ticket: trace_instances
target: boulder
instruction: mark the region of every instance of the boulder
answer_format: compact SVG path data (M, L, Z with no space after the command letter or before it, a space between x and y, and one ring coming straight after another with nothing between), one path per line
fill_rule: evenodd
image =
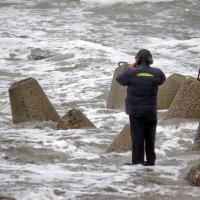
M110 152L114 151L115 152L126 152L131 150L132 148L132 144L130 132L130 124L126 124L124 128L123 128L119 134L115 139L110 146L107 151Z
M198 128L198 129L196 134L192 149L193 150L200 150L200 122Z
M168 114L168 118L176 118L195 119L200 119L200 82L196 80L192 79L187 79L189 80L184 81L177 93L170 107L169 108Z
M187 175L185 179L191 183L192 184L196 186L200 186L200 164L197 165L192 167L190 171Z
M115 69L111 85L107 102L106 107L106 108L115 109L125 109L125 103L126 93L127 87L123 86L120 85L116 80L117 75L118 75L123 72L125 67L120 66Z
M158 109L168 109L170 106L177 92L180 88L181 84L186 80L186 77L180 74L175 74L177 73L173 74L167 78L163 85L160 86L158 92L158 96L157 103Z
M0 195L0 200L15 200L15 199L11 197L7 197Z
M51 52L48 50L43 50L39 48L33 48L35 49L31 49L31 53L28 55L28 59L31 60L40 60L52 57L56 54L52 52Z
M18 82L13 83L9 89L9 93L13 123L18 123L30 121L51 121L55 122L59 121L60 118L57 112L51 103L48 98L39 84L35 79L31 78L27 78Z
M60 130L72 129L85 128L96 128L94 124L79 110L75 109L71 109L73 110L69 110L59 121L57 125L57 129Z

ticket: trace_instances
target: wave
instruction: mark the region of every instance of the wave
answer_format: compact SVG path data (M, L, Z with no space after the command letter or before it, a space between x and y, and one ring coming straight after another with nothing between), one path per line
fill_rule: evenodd
M106 4L104 5L109 4L114 4L121 3L130 4L135 3L150 2L154 3L163 2L172 2L176 0L108 0L110 1L106 0L79 0L82 2L93 4L103 4L101 5Z

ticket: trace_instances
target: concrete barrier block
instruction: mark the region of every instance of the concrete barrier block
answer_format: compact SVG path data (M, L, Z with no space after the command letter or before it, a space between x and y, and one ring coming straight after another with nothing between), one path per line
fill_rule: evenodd
M85 128L96 128L96 127L81 111L76 109L71 109L73 110L69 110L59 121L57 125L57 129L60 130L72 129Z
M172 102L175 97L177 92L180 88L182 83L186 80L186 77L180 74L175 74L177 73L173 74L167 78L163 85L160 86L158 92L158 96L157 103L158 109L168 109L170 106Z
M192 79L187 79L189 80L184 81L177 93L175 97L170 106L167 117L170 118L175 118L194 119L200 119L200 82L196 80Z
M107 151L110 152L114 151L115 152L126 152L131 150L132 148L132 142L130 132L130 124L126 124L122 130L121 130L119 134L114 140L110 146Z
M125 108L125 102L127 87L121 86L116 80L117 75L118 75L123 72L124 68L125 67L117 67L114 72L114 73L111 85L107 102L106 107L106 108L115 109L120 109L124 110Z
M35 79L31 78L27 78L18 82L13 83L9 89L9 93L13 123L18 123L30 121L50 121L57 122L60 118L57 112L51 103L48 98L39 84Z

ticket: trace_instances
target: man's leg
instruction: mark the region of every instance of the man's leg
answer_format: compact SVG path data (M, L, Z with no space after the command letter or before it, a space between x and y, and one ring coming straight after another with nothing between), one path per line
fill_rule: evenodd
M143 164L144 162L144 127L143 120L140 118L136 118L130 115L129 117L130 123L130 128L132 143L132 163L135 164Z
M145 125L145 131L144 135L145 141L145 150L146 154L147 164L150 164L154 165L155 163L156 158L155 149L155 138L156 132L157 120L155 119L156 120L152 120L150 121L146 120Z

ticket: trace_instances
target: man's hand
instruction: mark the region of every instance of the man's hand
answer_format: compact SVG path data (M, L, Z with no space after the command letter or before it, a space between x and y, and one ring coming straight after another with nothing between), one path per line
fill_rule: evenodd
M133 69L136 68L136 64L134 62L133 64L129 64L129 68Z

